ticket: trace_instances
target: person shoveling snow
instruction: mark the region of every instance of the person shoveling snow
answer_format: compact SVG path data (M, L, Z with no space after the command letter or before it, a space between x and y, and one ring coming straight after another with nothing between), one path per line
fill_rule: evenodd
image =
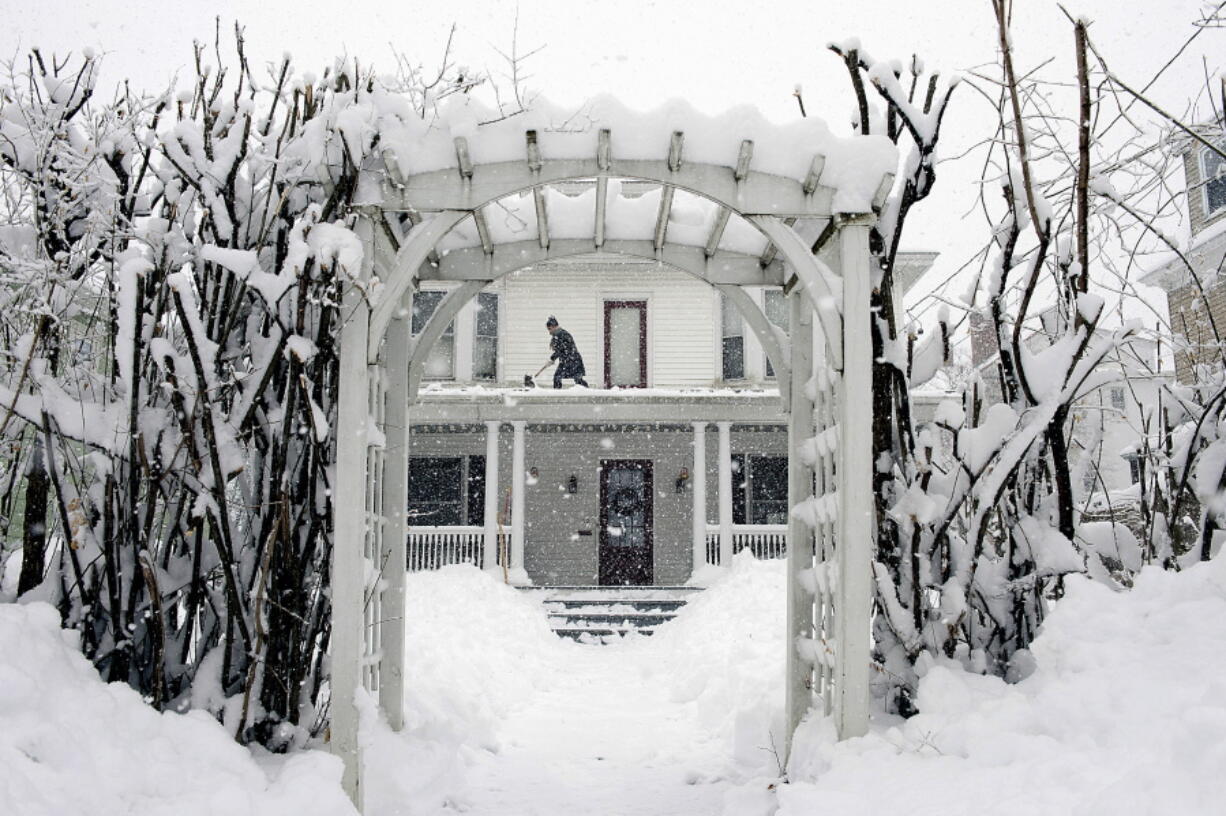
M553 378L553 388L560 389L564 378L573 379L576 385L587 387L584 363L571 334L560 326L555 316L550 316L546 322L546 327L551 336L550 346L551 352L550 362L557 362ZM534 385L534 380L531 376L525 376L525 385ZM549 365L548 363L537 372L537 377Z

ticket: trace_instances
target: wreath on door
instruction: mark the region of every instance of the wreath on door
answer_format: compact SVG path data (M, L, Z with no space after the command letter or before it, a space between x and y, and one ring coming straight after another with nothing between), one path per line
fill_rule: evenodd
M627 516L639 511L643 508L643 497L640 491L630 488L621 488L614 494L612 502L612 508L618 515Z

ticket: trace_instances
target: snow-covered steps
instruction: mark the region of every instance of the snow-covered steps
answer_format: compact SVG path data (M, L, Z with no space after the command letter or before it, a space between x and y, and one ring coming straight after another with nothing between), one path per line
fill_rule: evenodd
M632 632L650 636L657 627L672 619L694 593L702 590L696 587L626 586L559 586L555 587L529 587L524 590L539 596L547 612L552 628L559 636L592 643L604 643Z

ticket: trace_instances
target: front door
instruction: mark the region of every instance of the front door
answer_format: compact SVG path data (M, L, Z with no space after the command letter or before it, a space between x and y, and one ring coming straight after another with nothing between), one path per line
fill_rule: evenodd
M648 460L601 460L600 506L599 585L651 585L653 581L653 550L652 463Z

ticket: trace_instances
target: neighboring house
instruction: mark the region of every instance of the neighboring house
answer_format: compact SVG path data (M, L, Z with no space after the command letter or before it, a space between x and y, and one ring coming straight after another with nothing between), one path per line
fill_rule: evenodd
M544 263L505 276L464 307L430 354L419 403L411 413L409 566L418 569L459 561L479 561L486 523L498 523L511 580L546 585L638 584L677 585L692 578L698 532L705 528L707 563L717 564L721 529L732 534L735 551L747 547L763 558L784 554L787 517L787 433L773 371L760 342L725 296L705 282L660 263L595 254ZM546 319L552 315L572 334L585 362L588 387L552 388L552 367L526 389L523 378L538 371L550 356ZM413 332L419 332L442 300L448 284L424 282L413 298ZM760 287L747 290L775 326L787 330L788 314L780 287ZM933 253L914 253L899 265L909 286L932 264ZM694 524L696 505L706 517ZM507 420L509 405L519 419Z
M1070 464L1077 494L1082 497L1084 507L1101 507L1105 497L1113 504L1133 502L1137 497L1133 488L1141 478L1139 441L1148 436L1155 439L1159 430L1145 426L1145 416L1158 405L1160 388L1171 381L1171 372L1162 370L1161 356L1154 342L1134 339L1127 347L1101 363L1101 369L1118 373L1118 377L1083 395L1073 404L1071 413ZM969 318L972 363L984 381L983 396L985 403L1000 401L1001 395L998 346L989 316L984 311L974 311ZM1051 335L1046 329L1032 333L1027 342L1033 352L1049 343ZM918 402L930 412L941 398L939 394L924 392ZM1044 324L1054 317L1054 311L1042 316Z
M1220 366L1222 358L1219 337L1226 336L1226 280L1221 277L1226 257L1226 160L1215 151L1190 139L1182 155L1186 186L1186 204L1190 234L1188 249L1182 253L1188 263L1175 256L1142 278L1142 283L1160 287L1167 293L1168 309L1174 340L1176 380L1182 384L1195 381L1195 367L1206 365Z

